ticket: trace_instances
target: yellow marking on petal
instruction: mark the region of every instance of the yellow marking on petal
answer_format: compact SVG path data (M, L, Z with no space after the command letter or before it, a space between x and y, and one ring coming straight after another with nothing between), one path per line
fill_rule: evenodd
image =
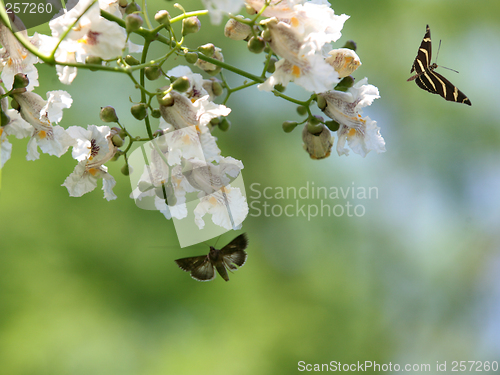
M183 136L183 142L186 143L190 143L190 139L189 134L188 136L187 134Z
M195 125L195 127L198 133L201 133L201 131L199 127L199 125Z
M88 44L88 42L86 38L82 38L80 39L76 42L83 44Z
M300 77L301 73L300 67L299 67L295 65L293 65L292 70L292 76L293 74L296 78Z
M209 203L214 206L217 204L217 199L213 196L212 195L209 199Z
M44 139L47 135L46 131L42 130L38 132L38 136L42 139Z
M88 159L88 160L92 161L90 160L93 160L93 156L91 154Z
M298 27L299 25L299 21L296 17L292 17L291 19L291 23L290 21L292 27Z
M88 172L93 176L95 176L97 174L98 170L99 169L94 168L90 168L89 170L88 168Z
M195 98L191 98L191 102L193 103L198 99Z
M3 128L0 128L0 137L3 133Z
M351 128L348 133L348 136L351 137L355 136L356 134L356 129L352 128Z

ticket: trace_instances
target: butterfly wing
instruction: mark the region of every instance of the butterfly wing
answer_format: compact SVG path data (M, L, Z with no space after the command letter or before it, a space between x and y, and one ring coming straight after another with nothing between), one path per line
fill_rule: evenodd
M430 64L432 51L431 38L429 24L426 27L426 32L419 48L418 52L411 69L410 74L415 71L417 75L422 73L428 69Z
M220 250L222 256L223 262L226 267L231 270L235 270L239 267L243 266L247 258L247 254L244 250L248 245L248 240L245 232L234 239L227 245Z
M448 101L463 103L471 106L471 102L464 93L460 91L457 87L444 77L440 74L434 71L429 71L429 76L432 81L432 85L435 91L427 90L438 94ZM423 79L427 77L427 73L419 77Z
M178 266L183 270L187 272L191 272L191 277L196 280L201 281L209 281L214 279L215 275L214 268L207 256L197 256L193 257L182 258L175 260Z

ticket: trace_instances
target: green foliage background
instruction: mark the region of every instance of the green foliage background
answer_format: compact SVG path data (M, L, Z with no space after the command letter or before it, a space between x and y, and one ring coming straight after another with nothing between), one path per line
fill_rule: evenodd
M281 129L281 121L300 119L293 106L253 87L235 95L229 102L233 127L228 133L215 132L223 154L242 160L249 204L259 200L249 186L300 188L308 183L328 187L378 187L378 200L338 199L326 204L361 204L367 209L364 217L265 217L252 210L243 227L250 240L248 263L226 283L219 277L211 283L198 283L176 267L174 258L202 254L208 250L203 244L180 250L172 223L157 212L139 210L131 199L129 179L119 173L123 160L108 165L117 182L117 201L105 202L99 189L78 199L70 198L61 184L76 165L69 152L59 159L42 154L37 162L26 162L26 141L11 140L14 152L2 171L2 189L0 193L0 374L94 374L146 375L167 374L299 374L297 362L315 363L373 361L378 363L431 364L434 373L436 362L468 360L500 361L500 235L500 131L498 98L500 43L500 3L493 1L344 0L332 2L336 14L350 14L337 47L349 39L356 40L363 65L355 73L356 80L365 77L380 90L381 98L363 112L376 120L387 143L387 152L380 155L338 157L335 153L327 159L313 162L303 150L299 128L287 135ZM101 106L113 105L124 122L140 131L140 124L129 115L131 83L122 76L80 71L72 87L61 86L52 68L39 65L41 87L36 92L66 88L74 98L73 108L66 110L61 126L101 124L98 113ZM457 70L460 74L438 69L471 98L472 107L448 102L406 81L427 23L431 27L436 56L438 39L443 41L438 63ZM222 48L226 61L257 74L261 71L261 57L248 54L244 43L224 39L221 27L212 27L207 17L202 18L202 32L189 39L192 46L213 42ZM175 14L171 2L149 1L150 14L163 7ZM186 10L198 10L199 2L181 1ZM296 203L273 198L265 201L272 206ZM306 99L306 94L290 86L286 92ZM230 231L218 241L222 246L236 235ZM316 198L298 203L320 205ZM228 73L233 85L242 80ZM160 49L151 51L153 57L165 52ZM181 58L170 65L186 64Z

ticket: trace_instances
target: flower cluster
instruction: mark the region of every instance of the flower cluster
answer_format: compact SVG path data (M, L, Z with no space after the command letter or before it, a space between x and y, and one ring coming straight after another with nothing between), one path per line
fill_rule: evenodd
M134 0L71 0L49 23L51 35L35 34L30 37L17 14L0 13L0 52L1 88L0 167L10 158L12 147L8 137L28 138L27 160L37 160L41 152L59 157L71 149L76 165L62 185L72 197L79 197L95 189L101 179L105 200L117 199L113 191L116 182L105 164L122 159L124 164L121 172L133 180L131 196L140 207L161 211L166 218L185 219L193 207L195 224L201 229L205 227L204 216L208 214L216 225L226 229L239 228L248 214L246 198L238 185L244 163L229 156L222 156L213 130L228 131L230 109L226 104L232 93L257 84L260 91L271 91L277 96L301 104L299 113L306 115L302 135L305 149L314 160L329 156L333 145L332 132L338 132L337 153L348 155L349 149L363 156L372 150L378 153L385 151L385 143L374 120L362 116L361 110L379 96L377 88L363 79L356 83L351 75L361 64L353 42L335 50L331 43L339 41L347 15L336 15L327 0L202 0L208 11L187 12L177 3L180 14L174 18L164 9L155 15L156 25ZM74 104L70 94L62 90L46 92L45 99L35 91L39 84L36 64L43 62L53 65L60 82L71 85L80 69L118 73L131 80L140 98L130 108L132 115L144 124L148 137L136 136L121 122L113 107L102 107L99 118L105 123L116 123L117 126L62 123L63 110ZM198 32L202 26L198 17L207 14L216 25L228 14L229 20L224 27L224 35L235 40L245 41L251 53L265 52L264 71L258 76L238 69L225 62L222 50L210 42L192 50L185 45L190 34ZM291 81L311 93L305 102L290 98L281 93ZM244 76L248 81L237 88L230 88L224 76L225 69ZM166 52L156 57L148 55L151 43L162 43ZM327 121L311 112L313 102L331 119ZM287 120L283 125L285 131L292 131L299 123ZM143 45L131 43L131 35L144 38ZM251 18L236 15L244 5ZM163 70L166 61L175 63L176 68ZM191 69L198 69L213 78L207 79ZM183 57L192 67L179 64L178 57ZM215 103L225 90L226 94L222 104ZM151 89L146 81L160 83Z

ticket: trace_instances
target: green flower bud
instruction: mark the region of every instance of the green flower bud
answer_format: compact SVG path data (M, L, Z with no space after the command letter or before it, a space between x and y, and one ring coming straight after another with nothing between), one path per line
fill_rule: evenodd
M182 36L184 36L192 33L196 33L200 30L201 26L201 23L197 17L190 17L182 20Z
M245 8L246 12L250 15L254 15L258 13L257 12L251 5L247 4L245 4Z
M119 0L118 3L121 8L126 8L128 4L128 1L126 0Z
M126 176L127 176L131 173L130 172L128 164L125 164L121 169L121 173Z
M270 58L269 64L267 68L267 72L268 72L272 74L275 72L275 65L277 61L278 61L276 57L274 57L274 56Z
M151 116L154 118L160 118L161 116L161 111L160 113L159 109L154 109L153 111L152 109Z
M14 75L13 89L24 88L28 86L29 84L29 80L26 74L20 73L18 73Z
M271 37L271 33L269 29L267 28L263 30L261 34L263 40L267 42L270 42L272 38Z
M139 5L134 2L131 2L133 3L128 4L125 9L125 13L128 15L129 14L131 14L135 12L139 12L141 9L141 7Z
M251 37L247 44L248 50L253 53L257 54L261 53L264 49L266 45L265 40L261 37L253 37L255 36Z
M102 107L99 114L100 118L103 122L118 122L118 118L117 116L114 108L110 106L105 106L107 107Z
M338 91L341 91L346 92L349 88L353 86L354 82L354 78L351 76L346 76L336 85L334 89Z
M188 78L184 76L176 79L172 84L173 89L179 92L184 92L188 90L190 86L190 82Z
M85 60L85 64L100 65L102 65L103 59L97 56L87 56ZM92 68L89 70L93 71L97 71L99 69Z
M168 93L164 95L162 94L157 95L157 99L158 103L162 106L168 106L166 107L173 106L175 101L175 100L170 93Z
M327 103L325 99L322 95L318 95L316 99L317 105L319 109L323 111L326 108L327 104Z
M222 84L218 81L213 81L212 84L212 91L215 96L219 96L223 94L223 89Z
M326 121L325 124L332 132L337 131L339 129L340 125L339 123L333 120L329 120L331 121Z
M220 130L225 132L229 130L231 126L231 122L224 117L218 125Z
M14 99L12 99L11 102L11 108L16 110L18 111L20 110L20 106L18 102Z
M350 41L347 41L343 47L343 48L347 48L352 50L355 51L356 51L357 47L357 44L352 40L348 40Z
M312 125L316 125L321 123L322 121L323 123L323 118L320 116L312 115L314 116L309 117L308 122Z
M206 56L211 57L213 56L215 52L215 48L214 44L210 43L203 45L198 47L198 50Z
M216 126L220 124L221 120L222 119L218 117L214 117L216 118L213 118L210 122L211 125Z
M186 62L188 62L190 64L195 64L198 59L198 54L195 52L189 52L184 55L185 57Z
M284 121L282 125L283 130L287 133L289 133L291 132L295 129L298 124L297 122L293 121Z
M323 124L317 123L319 124L314 124L310 122L308 122L307 125L307 131L311 134L316 135L322 132L324 127Z
M131 107L131 112L134 117L138 120L143 120L147 115L147 105L144 103L138 103L140 104L136 104Z
M129 34L140 29L143 23L143 20L141 16L135 13L126 16L125 20L126 30L128 34Z
M144 192L145 192L154 188L154 184L153 186L150 182L145 181L141 180L143 181L140 181L137 187L138 187L139 191Z
M117 134L116 134L112 136L111 140L114 146L121 147L123 144L124 143L122 138Z
M333 138L330 132L327 127L323 125L318 125L323 129L319 132L312 134L309 130L309 124L307 124L303 127L302 137L304 144L304 148L309 154L311 158L316 160L325 158L330 155L333 144Z
M124 60L127 64L132 66L141 64L140 63L140 61L134 57L130 55L127 55Z
M306 115L307 113L307 107L301 105L296 108L297 113L302 116Z
M286 87L281 84L278 84L274 86L274 90L278 91L279 92L284 92L286 89Z
M155 64L156 65L150 66L145 68L145 75L147 79L152 81L157 79L161 76L162 72L160 67L159 66Z
M162 24L167 27L170 26L170 16L168 11L164 10L161 10L156 13L154 19L160 24Z

